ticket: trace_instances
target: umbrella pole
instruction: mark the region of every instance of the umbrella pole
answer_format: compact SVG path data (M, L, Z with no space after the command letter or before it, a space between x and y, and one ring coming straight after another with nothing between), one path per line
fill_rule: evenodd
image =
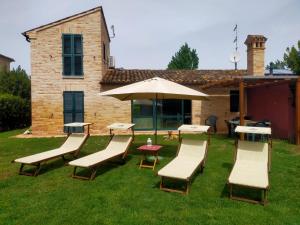
M157 106L157 94L156 92L155 106L156 111L155 116L155 144L157 144L157 109L158 111Z

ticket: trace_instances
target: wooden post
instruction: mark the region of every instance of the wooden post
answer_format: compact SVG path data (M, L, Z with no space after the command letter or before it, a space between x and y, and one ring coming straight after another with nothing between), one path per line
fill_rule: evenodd
M299 145L300 143L300 79L298 78L296 82L296 87L295 92L296 90L295 97L295 103L296 107L295 114L295 123L296 121L295 128L295 141L296 145Z
M245 107L245 101L244 103L245 98L244 93L245 95L244 91L245 93L244 86L244 82L242 79L239 84L239 104L240 120L240 125L243 126L244 126ZM240 139L243 140L244 140L244 135L242 132L240 135Z

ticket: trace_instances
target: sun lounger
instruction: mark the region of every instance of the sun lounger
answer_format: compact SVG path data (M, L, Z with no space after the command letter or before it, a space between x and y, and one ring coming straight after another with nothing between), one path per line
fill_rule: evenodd
M237 143L237 147L235 157L235 162L229 177L228 181L230 196L231 199L234 199L246 201L254 203L259 203L266 204L267 195L266 195L269 188L269 182L270 160L271 143L243 141L239 140ZM242 197L233 196L233 186L237 186L256 189L263 191L263 198L259 201ZM236 129L236 132L245 133L251 133L260 134L271 135L271 128L249 127L238 126Z
M111 138L106 148L103 150L97 152L78 159L70 162L69 163L70 166L74 166L72 177L82 179L89 180L93 180L95 177L99 166L108 161L112 161L114 159L119 158L124 160L127 155L128 150L133 140L133 136L124 136L111 134L113 129L117 129L121 130L132 129L132 133L134 124L126 124L116 123L107 127L110 129ZM90 176L83 176L76 174L76 170L78 167L87 169L91 170Z
M177 155L173 160L160 170L159 169L158 174L161 178L160 189L162 190L187 194L189 192L189 188L191 181L192 177L199 168L202 173L204 168L207 152L208 144L208 140L195 140L183 138L184 139L180 138L180 142ZM209 126L184 125L178 129L179 131L200 132L208 132ZM172 180L176 180L185 181L186 185L184 190L175 189L166 187L164 181L167 179Z
M42 163L50 160L56 158L62 157L63 160L65 160L64 156L68 154L72 154L75 158L78 155L80 150L88 138L89 136L89 127L88 130L86 134L82 133L77 133L69 134L66 140L63 145L56 149L51 150L25 157L16 159L11 162L21 163L21 168L20 166L19 173L20 175L37 176L40 170L41 166ZM89 123L69 123L71 124L67 124L64 126L71 127L80 127L92 125ZM25 165L36 166L35 170L31 173L23 171Z

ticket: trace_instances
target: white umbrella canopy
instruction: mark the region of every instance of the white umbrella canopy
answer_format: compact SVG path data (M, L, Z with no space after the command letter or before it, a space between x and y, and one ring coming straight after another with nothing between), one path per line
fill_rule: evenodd
M108 96L116 98L122 101L131 100L154 99L155 100L155 107L157 108L157 99L172 99L195 100L208 100L208 95L203 93L187 87L164 79L159 77L155 77L150 79L149 79L114 89L100 93L101 96ZM156 123L155 130L155 143L157 143L157 125ZM155 119L157 124L157 118Z
M101 96L109 96L114 97L122 101L130 100L149 99L174 99L197 100L207 100L208 95L203 93L171 81L166 80L158 77L153 78L149 79L114 89L100 93Z

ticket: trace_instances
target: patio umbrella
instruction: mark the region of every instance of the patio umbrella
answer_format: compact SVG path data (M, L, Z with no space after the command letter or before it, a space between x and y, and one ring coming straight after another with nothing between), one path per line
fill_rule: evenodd
M101 96L108 96L116 98L122 101L131 100L151 99L155 99L156 107L157 110L157 100L170 99L196 100L207 100L208 95L203 93L171 81L166 80L158 77L153 78L131 84L100 93ZM155 129L155 144L157 137L157 124L156 124ZM158 122L156 117L156 123Z

